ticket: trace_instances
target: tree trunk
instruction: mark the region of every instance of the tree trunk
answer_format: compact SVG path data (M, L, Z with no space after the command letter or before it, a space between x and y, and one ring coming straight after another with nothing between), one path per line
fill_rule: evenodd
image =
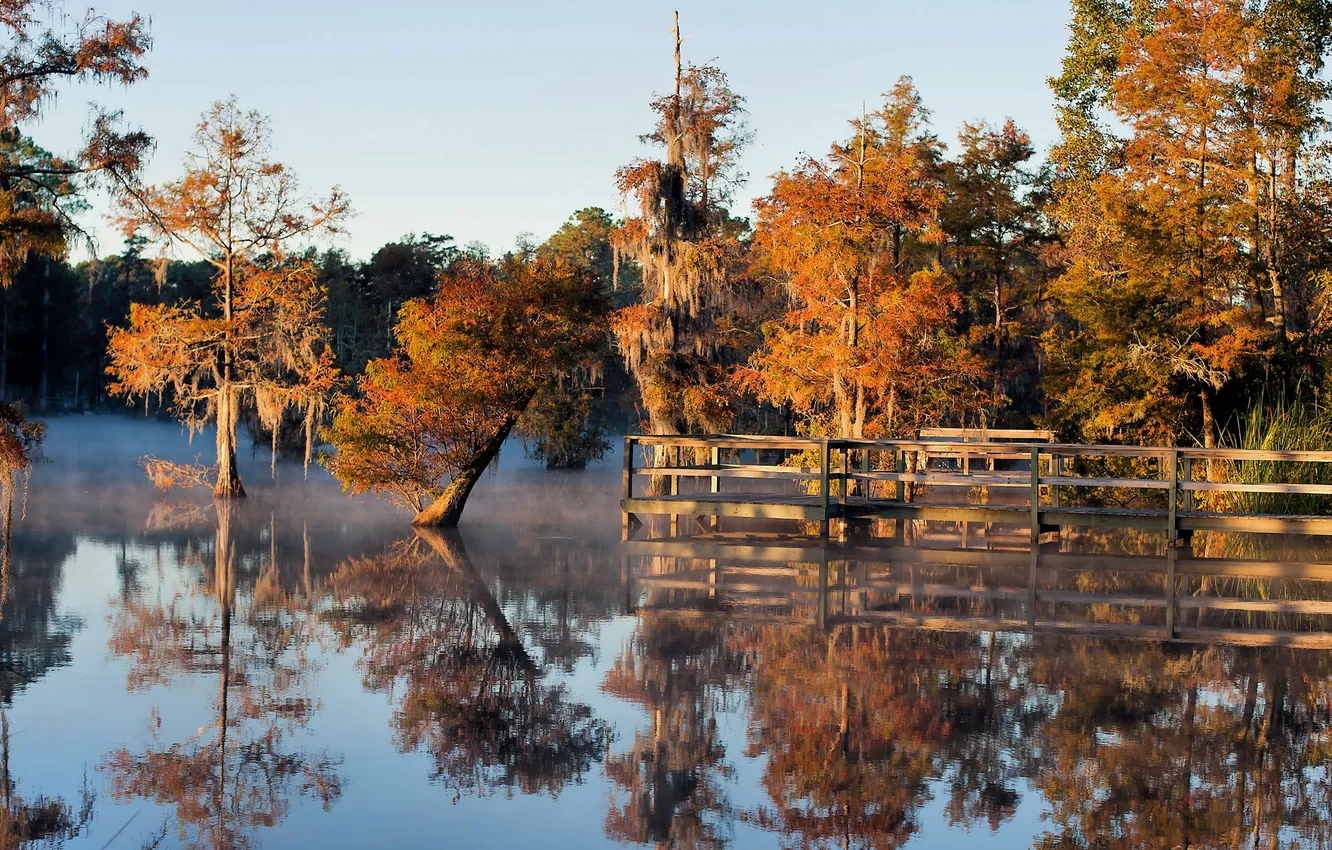
M473 457L470 464L454 476L442 494L436 498L425 508L417 513L412 522L413 527L453 527L457 526L469 495L486 469L496 457L517 421L520 413L511 413L502 423L495 433Z
M221 385L218 389L217 426L217 452L218 474L214 492L214 499L242 498L246 496L236 468L236 438L237 406L236 391L233 385L233 370L231 340L233 312L234 260L232 254L227 253L224 271L223 306L225 329Z
M43 292L42 309L41 342L40 346L41 362L38 396L38 409L44 413L47 409L49 389L49 324L50 302L49 280L44 286Z
M1215 448L1217 437L1213 401L1213 391L1211 387L1204 385L1200 393L1203 434L1203 443L1205 448Z
M235 432L236 418L235 390L226 382L219 391L217 415L217 452L218 474L213 497L220 499L245 498L246 494L236 467L236 439Z
M8 358L9 316L9 287L0 287L0 400L4 400L7 396L8 384Z

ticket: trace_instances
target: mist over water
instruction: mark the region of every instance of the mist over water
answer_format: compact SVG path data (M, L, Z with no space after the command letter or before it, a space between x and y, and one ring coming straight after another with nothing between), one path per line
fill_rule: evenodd
M75 847L651 846L656 847L1013 847L1332 846L1332 654L1310 651L1179 646L1088 638L809 626L810 603L761 602L762 620L703 595L646 580L692 576L708 564L680 558L627 558L620 549L618 457L581 472L552 472L529 462L515 442L473 495L458 533L415 534L407 513L373 498L348 498L322 469L281 461L272 480L264 447L240 457L249 500L220 510L205 492L157 493L135 461L147 453L182 461L211 457L211 434L188 441L176 425L126 416L50 418L45 462L34 472L14 538L9 591L0 622L0 694L5 706L9 820L25 843Z

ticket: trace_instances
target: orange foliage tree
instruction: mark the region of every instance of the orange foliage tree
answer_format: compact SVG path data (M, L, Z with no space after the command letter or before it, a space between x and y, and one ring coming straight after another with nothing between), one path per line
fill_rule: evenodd
M349 491L380 493L415 511L414 525L451 526L458 522L470 492L497 454L535 394L558 374L568 374L584 363L593 366L605 332L603 291L584 271L552 260L510 257L494 265L472 258L460 260L440 276L436 293L428 299L415 299L403 304L395 330L398 345L394 357L371 361L359 385L360 396L340 399L325 438L338 450L327 459L330 469Z
M1328 268L1325 250L1307 235L1328 228L1327 151L1321 106L1329 91L1321 70L1332 21L1322 4L1248 3L1239 0L1191 0L1140 5L1098 18L1112 23L1076 28L1063 75L1054 81L1066 137L1052 155L1057 168L1053 214L1064 235L1066 271L1052 288L1065 320L1045 333L1055 423L1085 439L1120 437L1170 443L1192 432L1212 446L1217 438L1217 399L1262 384L1241 379L1263 374L1288 344L1303 342L1287 332L1315 330ZM1114 117L1116 128L1097 121L1100 115Z
M316 419L337 378L332 354L325 345L325 295L312 265L290 254L294 242L315 234L336 232L351 210L336 187L325 200L310 200L287 168L268 159L270 130L267 119L255 112L243 112L234 99L213 105L195 131L196 150L187 157L185 176L163 186L134 188L122 196L122 224L128 234L145 233L166 247L186 246L215 268L214 302L164 306L133 305L128 328L114 329L109 344L113 393L142 399L169 392L176 413L193 431L216 422L217 465L215 469L186 468L150 461L149 471L159 485L211 483L218 498L245 496L235 463L237 422L243 408L249 404L276 439L284 412L291 407L304 413L307 463Z
M745 298L735 279L744 259L741 238L748 225L731 217L726 207L743 176L737 166L738 155L750 138L744 124L743 99L730 89L725 74L713 65L683 65L677 14L674 93L652 101L658 124L642 141L665 147L665 160L638 159L616 172L619 191L634 209L611 237L618 255L635 260L641 271L639 302L617 311L611 323L622 354L638 385L652 432L665 434L684 433L697 428L721 432L731 424L730 399L725 380L727 362L739 342L749 336L741 320Z
M39 121L60 87L71 81L130 85L148 76L140 61L151 45L145 20L136 14L125 20L113 20L89 10L80 20L67 17L59 4L34 0L0 0L0 30L9 33L9 42L0 60L0 284L6 285L31 251L54 257L64 252L67 235L81 231L73 215L84 207L81 194L95 181L120 188L133 181L152 142L142 131L122 129L120 115L95 108L82 150L70 156L57 156L44 151L25 135L24 126Z
M827 160L806 159L792 171L777 174L772 192L755 203L760 215L756 240L762 262L787 282L792 307L781 320L766 327L764 344L738 376L762 400L789 405L806 419L807 428L848 437L902 432L917 424L967 418L985 403L978 385L983 366L952 332L961 302L952 282L936 263L916 261L912 248L938 241L937 215L944 198L936 178L937 142L927 131L927 115L909 78L898 82L880 110L852 123L856 135L846 143L834 145Z

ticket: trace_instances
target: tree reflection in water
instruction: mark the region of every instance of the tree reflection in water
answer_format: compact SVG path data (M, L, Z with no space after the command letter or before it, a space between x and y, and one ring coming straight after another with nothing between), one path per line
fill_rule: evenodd
M399 542L377 557L349 559L330 580L336 605L329 619L345 646L360 645L362 654L359 664L367 689L400 695L394 712L395 742L401 751L424 751L433 760L432 780L452 790L455 798L514 789L529 794L557 794L568 782L579 782L603 756L609 730L587 705L570 699L564 686L546 681L489 589L477 573L457 532L421 530L415 539Z
M767 756L764 783L770 803L740 815L744 820L782 835L784 846L899 848L920 829L920 810L936 791L946 793L945 810L953 825L1001 827L1014 813L1024 785L1040 792L1050 813L1034 847L1151 850L1166 847L1332 847L1331 656L1317 652L1172 647L1154 643L1125 644L1089 639L954 634L844 626L831 635L804 628L767 627L736 629L732 643L753 655L750 754Z
M728 706L728 688L739 683L745 660L716 625L679 621L644 611L632 637L604 678L603 691L641 706L648 714L648 729L635 732L630 749L608 758L606 769L615 786L605 824L607 836L620 841L655 844L659 847L711 848L724 846L730 839L734 811L727 787L733 773L717 722L717 714Z
M99 768L109 775L111 796L120 799L143 798L174 807L180 839L189 848L242 848L255 846L254 830L275 825L286 815L293 795L312 797L327 808L341 796L340 758L324 752L310 753L288 749L284 736L307 723L316 706L310 680L314 667L308 655L316 623L309 595L284 593L276 579L277 565L271 551L248 594L238 592L238 559L232 531L238 508L222 500L216 503L216 528L210 565L200 559L201 581L161 604L136 595L121 603L112 618L111 651L132 659L128 685L131 691L174 683L184 677L216 677L215 717L183 740L161 740L163 720L154 709L151 741L142 751L120 748L106 755Z
M0 544L0 559L3 563L3 604L0 608L0 697L6 705L11 704L16 692L39 679L49 671L71 663L69 648L74 633L83 625L78 618L57 613L57 602L64 564L75 552L75 539L73 533L17 536L12 542L6 537Z
M37 846L57 848L82 835L91 821L96 797L85 777L78 802L41 794L31 798L24 795L10 769L10 732L8 708L17 694L54 668L71 663L69 648L73 634L83 624L76 618L56 614L56 605L63 564L76 551L73 534L47 535L16 543L13 532L13 488L0 485L0 508L5 520L0 529L0 850Z

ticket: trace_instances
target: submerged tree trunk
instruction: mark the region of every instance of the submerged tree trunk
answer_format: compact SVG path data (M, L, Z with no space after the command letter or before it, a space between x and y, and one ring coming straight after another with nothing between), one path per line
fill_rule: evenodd
M492 436L477 452L469 465L454 476L443 493L417 514L412 521L412 525L420 527L453 527L458 524L467 499L484 472L498 454L503 444L510 434L518 419L520 413L511 413Z
M237 419L234 387L225 381L218 395L217 422L217 452L218 474L213 496L220 499L245 498L246 494L236 467L236 444L235 427Z
M214 498L244 498L246 494L236 469L235 430L237 419L237 393L233 383L233 353L230 340L233 317L234 256L230 252L226 254L223 278L223 308L225 323L226 343L223 348L222 378L218 396L217 416L217 453L218 475L214 491Z

